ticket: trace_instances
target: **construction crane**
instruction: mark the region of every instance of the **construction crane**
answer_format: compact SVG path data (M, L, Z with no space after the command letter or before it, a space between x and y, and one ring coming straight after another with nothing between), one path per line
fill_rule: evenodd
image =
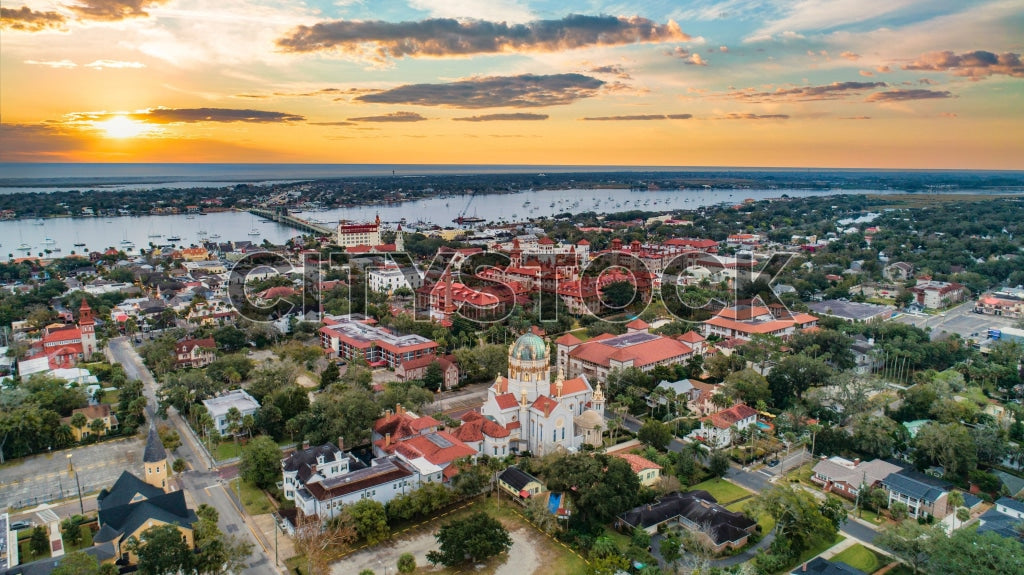
M469 193L470 197L462 211L460 212L459 216L452 220L453 222L459 225L469 224L483 222L484 218L474 217L466 217L466 214L475 197L475 189Z

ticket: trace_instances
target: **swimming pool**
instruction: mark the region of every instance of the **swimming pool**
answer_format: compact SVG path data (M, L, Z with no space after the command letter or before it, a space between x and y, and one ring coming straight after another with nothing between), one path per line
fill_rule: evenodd
M770 431L773 429L773 425L765 422L760 421L756 421L755 424L760 430L765 431Z

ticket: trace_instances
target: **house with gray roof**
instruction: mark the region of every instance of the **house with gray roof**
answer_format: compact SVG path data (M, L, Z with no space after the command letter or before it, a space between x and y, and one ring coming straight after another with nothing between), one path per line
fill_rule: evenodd
M947 498L951 485L947 483L914 471L903 470L891 474L881 481L881 485L889 495L889 506L898 501L906 505L908 510L908 515L912 518L933 516L937 519L941 519L948 515Z
M1001 470L994 470L991 472L998 477L1010 497L1015 497L1024 492L1024 478L1022 478Z
M867 575L866 573L842 562L826 560L819 556L812 559L791 572L794 575Z
M861 488L868 488L876 486L885 478L891 474L900 471L901 467L883 460L877 459L867 462L861 462L858 458L852 461L839 457L833 457L827 459L823 458L813 467L811 480L822 487L822 491L835 493L849 499L855 499L858 495Z
M1017 528L1024 522L1024 503L1004 496L996 501L993 507L980 516L980 522L977 530L979 534L989 531L994 532L1006 538L1015 538L1024 542L1024 533Z
M654 533L661 524L676 523L691 531L703 533L716 552L743 547L757 527L757 523L742 513L731 511L718 504L716 499L706 491L697 490L693 491L669 493L657 499L654 503L642 505L625 512L617 518L616 524L620 529L625 527L643 529L649 533Z
M222 436L231 434L227 416L232 407L238 409L242 417L249 415L254 416L260 407L259 402L244 390L233 390L225 394L202 401L213 421L218 431Z

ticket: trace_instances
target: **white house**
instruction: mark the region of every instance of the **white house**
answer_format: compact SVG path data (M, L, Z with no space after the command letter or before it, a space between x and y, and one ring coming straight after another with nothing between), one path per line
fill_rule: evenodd
M372 499L383 504L418 487L420 480L415 468L398 457L392 456L376 458L368 465L351 455L328 443L323 445L297 451L282 461L284 498L294 502L305 516L316 515L324 520L335 517L343 506L352 504L364 499Z
M701 419L701 426L690 433L689 438L703 441L712 448L721 448L729 446L733 442L732 431L733 427L738 431L748 428L756 423L757 411L744 404L736 404L728 409L712 414Z
M247 415L254 416L261 405L249 394L243 390L233 390L223 395L201 401L213 420L218 433L222 435L230 435L227 414L231 408L237 408L243 418Z
M407 276L399 267L390 265L385 267L370 269L367 274L368 286L369 290L389 294L400 288L405 288L410 290L414 290L422 285L422 279L415 270L409 270L412 272Z

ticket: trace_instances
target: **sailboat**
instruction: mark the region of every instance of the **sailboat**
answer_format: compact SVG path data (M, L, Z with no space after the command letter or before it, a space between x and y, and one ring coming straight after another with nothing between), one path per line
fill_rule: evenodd
M172 233L172 234L166 237L166 239L170 242L176 242L181 240L181 237L174 234L173 235L173 225L171 229Z
M45 237L43 243L45 245L53 245L56 243L54 239L50 237Z
M248 233L249 236L257 236L261 235L261 233L253 224L253 226ZM252 222L253 218L251 218Z

